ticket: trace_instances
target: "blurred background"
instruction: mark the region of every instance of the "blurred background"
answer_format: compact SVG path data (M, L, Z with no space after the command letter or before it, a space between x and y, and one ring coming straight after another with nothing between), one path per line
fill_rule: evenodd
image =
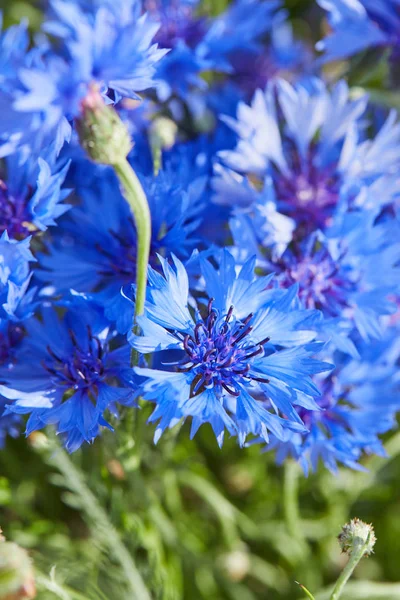
M106 431L100 440L69 457L55 450L55 442L40 432L28 439L8 440L0 455L0 523L6 537L27 549L34 561L38 582L38 598L45 600L128 600L121 563L125 560L125 571L138 568L154 597L166 600L191 599L224 600L295 600L305 597L295 581L305 584L321 600L329 598L324 590L335 580L346 561L339 548L336 538L343 524L354 516L374 525L378 540L374 555L361 563L343 598L350 600L400 600L400 518L400 434L394 434L386 440L388 459L372 457L364 461L365 474L342 469L336 477L323 468L306 479L297 464L290 462L277 468L273 454L261 453L258 445L241 451L231 439L219 450L213 435L204 426L193 441L189 441L189 426L166 434L156 447L152 441L153 429L145 424L151 409L144 406L141 410L124 414L115 434ZM348 71L351 84L369 89L378 103L397 106L397 94L387 89L384 62ZM286 0L297 36L313 42L320 38L320 13L312 0ZM0 0L5 26L27 17L34 33L41 21L40 1ZM223 0L205 0L205 8L213 12L221 11L227 3Z

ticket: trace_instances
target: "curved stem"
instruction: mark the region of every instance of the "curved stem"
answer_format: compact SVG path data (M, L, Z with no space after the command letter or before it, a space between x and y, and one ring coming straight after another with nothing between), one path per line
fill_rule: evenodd
M361 559L364 555L369 543L369 536L367 540L364 544L361 540L358 544L355 540L353 551L352 551L348 562L346 566L343 570L336 583L331 595L330 600L339 600L345 587L355 568Z
M147 270L149 258L151 238L151 217L147 199L140 182L136 174L126 159L114 163L113 167L118 177L123 189L124 195L130 207L135 222L137 234L136 287L135 317L140 316L144 312L147 278Z

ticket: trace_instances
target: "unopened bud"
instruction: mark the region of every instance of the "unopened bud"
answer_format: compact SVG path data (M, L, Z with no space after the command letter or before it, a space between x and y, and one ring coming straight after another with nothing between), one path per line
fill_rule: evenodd
M33 569L31 561L26 551L13 542L2 542L0 545L0 600L16 600L31 599L36 597L36 593Z
M171 120L165 117L157 117L151 124L149 130L149 141L153 158L154 172L156 176L161 168L162 152L165 149L169 149L174 145L178 129L176 124Z
M355 550L359 550L361 546L365 546L364 552L364 556L370 555L373 551L374 546L376 542L376 538L372 524L367 524L356 517L343 527L342 532L338 535L339 543L343 552L350 554Z
M34 449L39 450L46 449L49 445L49 441L47 437L44 433L39 431L34 431L36 432L31 433L28 438L28 442Z
M76 126L81 144L91 159L96 163L113 166L126 159L132 147L131 140L127 129L114 108L110 105L106 105L97 88L93 86L81 104L82 115L76 120Z
M152 122L149 129L149 140L152 148L169 149L174 145L176 138L178 129L176 123L170 119L165 117L157 117Z

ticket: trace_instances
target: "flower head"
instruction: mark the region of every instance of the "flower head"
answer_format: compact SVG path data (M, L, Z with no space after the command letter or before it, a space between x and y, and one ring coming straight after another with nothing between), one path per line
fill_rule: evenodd
M69 131L68 122L81 114L81 104L94 84L100 89L106 102L116 102L123 97L137 98L137 93L154 85L155 65L168 51L159 49L151 42L159 26L145 15L140 15L140 8L136 0L110 2L103 0L86 9L77 3L60 0L53 0L50 4L54 20L46 20L43 28L57 41L52 45L48 39L27 53L23 65L11 75L12 80L5 82L8 96L3 99L5 105L11 94L9 118L4 120L0 136L14 135L16 143L21 143L25 140L18 123L21 118L27 120L27 130L31 133L40 130L40 135L59 139L58 150ZM8 145L2 152L8 152Z
M136 350L143 353L177 350L180 357L171 365L173 370L136 369L137 373L146 377L143 387L144 397L157 405L150 420L161 420L156 433L156 440L167 427L171 427L181 418L192 416L192 436L202 424L209 421L221 445L225 428L243 444L248 434L258 434L268 441L268 430L281 438L286 428L301 431L303 426L291 404L303 401L297 397L304 394L312 405L316 389L311 383L310 374L330 369L330 365L311 358L319 350L319 344L309 343L316 337L312 327L319 316L313 312L297 310L293 307L296 291L295 287L276 298L266 288L272 277L254 279L253 272L255 261L251 260L236 274L234 258L225 251L217 271L206 259L201 263L207 297L198 300L194 315L189 311L188 280L184 266L174 257L172 266L162 258L164 277L151 270L149 274L150 288L145 314L139 321L143 336L132 336L131 343ZM270 411L273 406L277 414Z
M298 460L307 475L310 468L315 471L321 461L333 473L337 473L339 463L356 470L364 470L360 460L365 455L376 454L382 456L386 455L380 436L396 427L395 416L399 406L398 383L396 374L400 348L397 335L388 329L382 340L358 344L360 355L354 358L341 358L334 373L318 380L321 396L317 398L318 410L297 409L308 430L305 434L288 431L285 441L273 438L266 450L274 449L279 465L290 455Z
M103 416L106 410L116 413L116 404L132 403L133 391L126 373L129 366L129 346L109 347L113 335L101 311L83 297L75 294L67 303L67 309L61 321L53 307L43 307L40 322L35 316L24 322L24 336L19 345L14 365L5 364L0 370L0 378L3 383L0 393L9 400L5 414L29 414L26 431L27 435L50 424L55 426L57 433L62 434L68 451L75 451L84 441L91 442L99 435L101 426L110 427Z
M243 103L239 104L236 120L228 116L224 119L235 131L239 139L235 150L219 152L221 159L234 170L260 179L261 186L266 174L272 180L276 194L278 210L294 219L297 227L296 235L301 236L318 228L325 229L331 224L336 208L343 203L350 203L359 193L363 185L370 185L384 175L389 176L394 171L399 160L399 126L394 124L395 114L391 115L374 140L360 140L359 119L366 109L366 97L350 100L347 85L342 80L330 93L322 81L314 79L312 87L298 84L295 88L285 81L268 86L265 93L258 89L250 106ZM246 179L241 185L249 185Z

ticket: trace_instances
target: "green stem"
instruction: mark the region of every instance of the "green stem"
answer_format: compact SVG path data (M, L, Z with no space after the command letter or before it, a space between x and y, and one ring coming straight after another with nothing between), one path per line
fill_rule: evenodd
M56 447L51 457L51 461L63 475L71 491L76 494L88 519L92 524L96 534L104 545L108 547L110 551L121 565L127 582L130 588L130 597L133 600L151 600L151 597L139 572L131 555L123 543L116 529L109 519L107 514L99 503L96 497L87 486L80 472L75 466L65 451L58 447Z
M298 584L299 586L306 595L310 600L315 600L314 596L311 593L306 587L301 584Z
M140 316L144 312L147 278L147 270L149 258L151 238L151 217L147 199L140 182L137 176L127 160L125 159L114 164L113 166L122 186L125 197L130 207L135 222L137 234L136 287L135 317Z
M284 473L284 482L283 499L285 519L288 531L292 538L298 541L302 546L306 546L301 530L299 509L298 502L299 466L294 460L288 460L285 462Z
M330 600L339 600L346 585L354 570L364 555L368 546L369 542L369 536L365 543L358 543L355 539L354 546L352 551L348 562L346 566L343 570L336 583L331 595Z

